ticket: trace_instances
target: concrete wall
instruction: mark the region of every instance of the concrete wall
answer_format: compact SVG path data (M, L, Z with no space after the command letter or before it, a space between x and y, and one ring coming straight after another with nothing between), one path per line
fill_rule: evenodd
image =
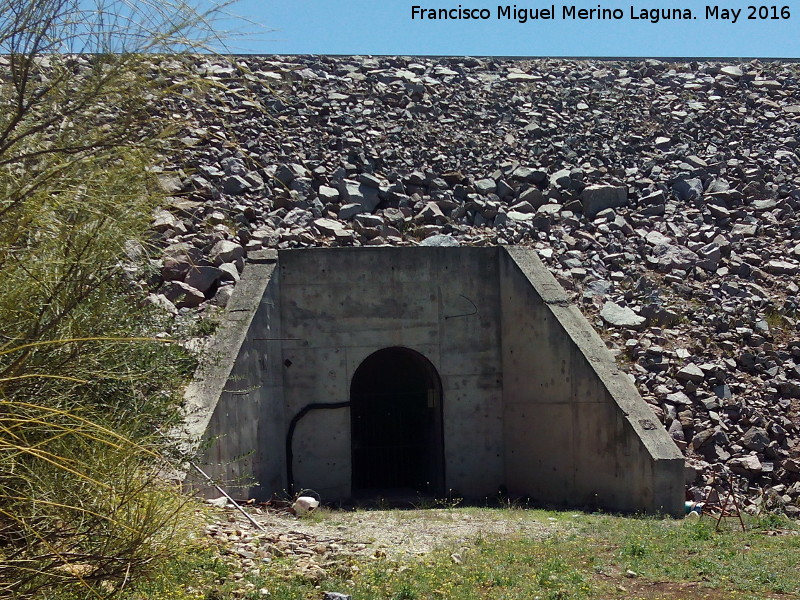
M284 445L280 442L285 434L281 356L281 324L278 312L279 300L279 280L273 276L277 261L277 252L266 252L251 257L226 309L225 317L194 381L187 391L187 429L192 439L201 439L203 454L201 468L236 498L267 497L286 488ZM205 495L214 496L220 495L201 478L192 476L192 484Z
M601 339L537 258L524 250L509 248L500 254L506 457L509 490L512 494L529 495L538 501L567 506L598 506L613 510L681 513L683 501L683 457L639 395L630 379L617 368Z
M444 417L445 486L474 497L494 493L503 481L502 379L499 344L499 302L495 251L476 248L416 248L373 248L312 249L281 252L279 259L281 284L283 335L298 340L284 342L283 357L292 364L284 369L285 411L289 419L310 402L347 402L353 374L364 359L377 350L392 346L406 347L421 353L434 365L441 379ZM351 450L349 409L312 411L299 422L294 438L294 471L297 487L311 487L329 499L350 497L350 454Z
M434 365L442 384L445 487L470 498L492 495L504 484L513 495L528 495L542 502L576 506L595 505L610 509L681 512L683 500L683 458L627 377L616 368L601 339L575 307L570 306L561 288L531 250L498 248L380 248L296 249L279 253L277 257L249 263L233 297L212 358L188 393L189 403L199 407L190 428L216 440L207 451L207 470L224 481L249 476L259 482L241 494L264 498L287 489L285 441L290 421L309 404L349 402L352 374L369 355L387 347L402 346L419 352ZM298 421L292 443L295 490L311 487L329 501L351 497L351 449L350 408L311 411Z

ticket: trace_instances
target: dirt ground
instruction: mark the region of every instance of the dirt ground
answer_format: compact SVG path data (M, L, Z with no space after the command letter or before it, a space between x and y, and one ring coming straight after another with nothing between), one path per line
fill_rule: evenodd
M376 553L393 556L426 554L438 546L452 546L472 541L481 536L523 535L527 537L542 537L567 526L563 523L535 522L527 519L508 517L508 513L477 510L468 512L439 509L335 511L321 508L313 515L298 519L286 508L245 507L247 512L257 524L255 525L229 505L220 514L221 519L207 529L206 534L234 544L245 544L255 538L291 540L295 547L317 546L321 543L334 543L336 550L354 553Z
M423 555L440 546L457 548L463 543L465 547L481 536L519 535L542 538L556 532L570 530L569 520L564 518L535 521L514 515L513 511L452 511L447 509L330 511L321 508L318 514L299 519L285 509L247 507L247 512L258 526L229 506L219 512L219 521L206 527L206 535L218 543L241 570L240 576L277 556L291 558L294 573L313 580L320 580L347 556L401 558ZM700 582L662 582L630 577L622 572L606 571L595 575L599 586L613 591L606 596L611 600L633 598L644 600L682 600L689 598L708 600L723 600L732 596L728 593L710 588ZM767 598L795 598L795 596L773 596Z
M342 539L350 543L363 544L376 550L382 550L388 555L414 554L418 555L428 553L437 546L457 544L470 541L482 535L500 535L519 534L530 537L543 537L557 528L529 520L500 518L487 511L478 511L467 513L433 509L426 510L333 512L309 519L295 519L287 515L267 515L264 520L265 527L289 527L304 534ZM289 525L286 519L292 519Z

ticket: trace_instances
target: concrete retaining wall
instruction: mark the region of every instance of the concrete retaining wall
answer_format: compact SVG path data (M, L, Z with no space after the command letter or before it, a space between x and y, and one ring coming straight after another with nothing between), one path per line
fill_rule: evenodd
M202 469L235 497L269 497L285 488L285 457L281 440L285 433L282 372L279 368L282 354L281 323L279 315L279 278L273 276L277 263L277 252L265 252L251 257L226 309L225 316L186 395L187 412L186 425L189 438L202 442L203 460ZM191 476L192 484L209 496L220 495L196 476Z
M213 441L207 450L206 469L222 480L255 480L238 494L263 498L287 490L286 435L291 421L306 405L347 403L353 374L366 357L386 347L406 347L423 355L435 368L441 381L442 395L445 488L474 499L495 494L502 485L513 493L553 504L681 513L683 500L683 458L628 379L614 364L600 339L531 250L497 248L380 248L297 249L279 252L276 269L273 258L251 261L237 286L215 348L187 396L195 415L190 421L191 432ZM329 410L313 410L297 421L291 445L295 489L312 488L328 500L343 500L352 496L350 408Z
M504 381L506 464L510 494L529 495L537 501L567 506L595 506L614 510L680 513L683 501L683 457L639 395L628 376L619 371L599 335L591 327L539 260L529 251L511 248L500 253L500 272Z

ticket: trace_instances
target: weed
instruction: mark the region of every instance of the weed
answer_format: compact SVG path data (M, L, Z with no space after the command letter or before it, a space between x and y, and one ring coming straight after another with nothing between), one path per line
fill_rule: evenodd
M776 513L763 513L758 516L754 526L759 529L764 530L772 530L789 529L793 527L794 523L784 515Z
M414 589L408 584L403 584L398 590L398 591L393 594L392 599L395 600L417 600L418 596Z
M771 336L778 343L786 343L791 339L794 332L794 326L792 320L797 320L798 315L796 310L788 310L770 309L765 314L764 319L768 325Z
M767 323L770 329L770 331L774 333L775 330L781 330L787 326L789 326L783 314L776 310L772 309L767 311L765 315L764 319Z
M459 506L463 500L462 498L449 495L444 498L432 498L420 496L413 504L414 509L418 510L441 509L453 509Z
M620 555L624 557L636 559L645 557L649 552L647 544L639 540L634 540L625 544L620 551Z
M700 520L692 522L688 521L684 527L690 539L697 541L709 541L714 533L714 530L711 520L707 519L700 521Z

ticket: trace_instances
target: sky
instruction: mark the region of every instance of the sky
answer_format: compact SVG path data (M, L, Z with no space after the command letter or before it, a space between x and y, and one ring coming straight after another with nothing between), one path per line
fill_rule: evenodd
M750 4L736 1L725 4L708 4L694 0L625 2L617 0L560 3L518 0L516 4L498 4L483 0L430 0L430 5L421 0L240 0L227 9L243 19L223 19L216 26L231 33L226 47L233 53L285 54L360 54L383 55L669 57L800 58L800 1L779 0L778 4ZM671 11L678 8L682 19L664 19L661 10ZM524 16L538 9L540 18L520 22L520 12ZM440 8L457 18L430 19L440 15ZM597 18L598 9L606 9L605 18ZM482 16L489 18L466 19L464 14ZM581 19L580 11L596 10ZM497 8L511 7L510 15ZM420 7L412 19L413 6ZM650 12L656 11L658 23Z

